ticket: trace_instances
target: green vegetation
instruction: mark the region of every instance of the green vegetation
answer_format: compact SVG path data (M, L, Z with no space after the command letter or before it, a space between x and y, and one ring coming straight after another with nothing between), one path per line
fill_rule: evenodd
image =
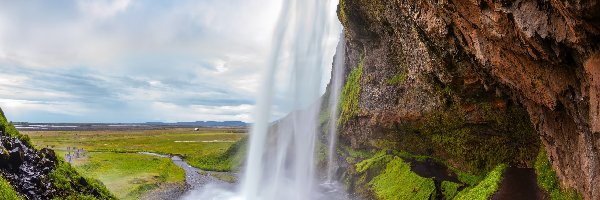
M383 200L392 199L431 199L437 197L439 190L445 199L487 199L497 191L504 171L507 167L506 163L497 166L486 175L478 176L467 173L449 166L448 169L456 174L459 182L441 181L437 187L434 178L430 178L422 177L411 170L411 165L407 160L422 162L433 162L446 163L432 157L420 155L414 155L406 152L400 151L381 150L369 158L363 160L355 165L354 184L356 184L359 194L372 193L379 199ZM368 186L369 190L364 190L360 188ZM459 191L463 186L468 186L464 189ZM373 177L371 180L367 177Z
M373 166L379 164L384 164L389 162L392 158L392 156L387 154L386 153L385 151L381 151L377 153L372 157L368 159L366 159L356 165L356 170L358 173L362 173L369 169Z
M352 70L347 77L346 82L342 90L340 97L340 116L338 122L338 126L343 125L350 119L358 114L360 110L359 105L360 93L361 89L360 82L362 76L362 72L364 67L364 56L362 56L360 61L357 67Z
M424 178L411 171L410 165L404 162L400 157L394 156L387 164L385 170L380 174L374 178L369 183L377 197L382 200L411 199L429 199L436 194L434 180L430 178Z
M485 200L490 198L498 189L503 176L504 171L508 167L504 163L496 167L490 172L488 174L480 183L473 187L467 188L462 191L458 193L455 199L458 200Z
M525 111L515 107L506 108L506 110L493 110L488 103L483 103L479 104L473 104L475 110L481 113L482 118L480 124L467 121L468 116L461 105L455 104L446 109L441 109L425 116L424 122L416 126L414 132L420 133L420 135L428 140L432 146L428 147L437 151L439 155L444 155L460 163L468 169L476 174L480 174L490 170L502 163L511 163L515 161L533 161L539 144L539 140L536 135ZM489 129L494 130L495 134L486 134ZM486 127L480 125L484 123Z
M232 175L216 173L213 173L210 175L220 180L231 183L235 183L237 181L237 177L236 177Z
M444 197L446 197L446 199L452 199L456 196L461 185L462 184L447 181L443 181L441 184L442 192Z
M167 155L178 155L185 159L190 165L200 168L210 170L228 171L236 167L241 161L245 152L245 140L239 140L246 135L235 129L204 129L197 131L186 129L168 129L164 130L98 131L48 132L27 132L37 147L50 147L56 151L59 156L67 153L67 147L75 147L87 151L86 157L73 160L75 169L86 176L98 179L120 199L137 199L149 191L157 189L163 185L158 183L170 183L165 185L185 184L185 172L169 159L156 156L140 154L137 152L150 152ZM84 197L74 197L79 199Z
M345 158L346 158L346 162L350 164L354 164L358 162L359 161L366 159L372 156L373 156L373 154L369 152L361 150L354 149L349 146L344 145L342 144L338 144L337 153L340 155L346 155Z
M5 180L1 175L0 178L0 199L7 200L20 200L25 199L19 195L10 184L9 182Z
M399 74L398 74L384 82L388 85L397 85L403 83L407 79L408 75L406 72L404 72Z
M66 163L59 159L56 164L55 168L48 176L53 186L57 188L60 191L62 191L61 197L79 199L116 199L103 184L95 180L88 179L80 175L70 164ZM89 196L93 194L95 196Z
M243 160L247 153L248 137L244 137L229 147L226 151L222 153L202 154L197 154L189 156L187 160L194 164L192 165L201 169L212 171L227 171L238 170Z
M547 153L543 147L541 147L535 163L535 169L537 176L537 181L539 186L549 193L552 200L571 200L582 199L580 195L576 191L572 189L561 189L558 178L555 172L552 168L551 164L548 159Z
M25 144L30 147L34 147L31 143L30 139L27 135L23 135L19 133L19 132L14 126L12 122L8 122L2 110L0 108L0 130L3 131L4 135L5 135L18 138Z
M338 13L338 17L341 23L344 27L348 27L348 21L345 10L346 9L345 0L339 0L338 7L339 8Z
M158 188L160 183L168 183L183 184L185 180L185 171L176 165L168 158L159 157L150 155L132 153L90 152L87 159L74 161L75 167L83 174L87 176L96 178L108 186L108 187L119 199L138 199L143 193L153 189Z
M228 159L212 159L225 154L230 155L234 155L235 149L228 151L229 147L245 136L236 129L206 129L199 131L194 131L190 129L167 129L165 130L143 130L121 131L85 131L63 132L26 132L38 147L44 147L49 146L53 149L60 152L65 152L68 147L76 147L91 152L104 152L127 153L150 152L166 155L180 155L191 165L202 169L211 170L218 168L222 170L227 170L232 167L222 167L231 165Z

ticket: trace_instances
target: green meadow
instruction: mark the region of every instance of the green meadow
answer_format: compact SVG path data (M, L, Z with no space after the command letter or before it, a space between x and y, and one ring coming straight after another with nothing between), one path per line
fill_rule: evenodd
M243 144L239 142L245 135L244 130L234 129L202 129L198 131L181 129L147 130L113 131L74 131L24 132L39 149L48 147L56 151L57 155L65 157L68 148L84 149L84 157L71 160L76 170L88 177L97 179L104 183L110 191L120 199L138 199L145 193L163 187L177 185L183 186L185 182L185 171L176 165L168 158L142 154L137 152L149 152L168 155L179 155L192 166L207 170L220 171L229 171L235 168L236 164L241 162Z

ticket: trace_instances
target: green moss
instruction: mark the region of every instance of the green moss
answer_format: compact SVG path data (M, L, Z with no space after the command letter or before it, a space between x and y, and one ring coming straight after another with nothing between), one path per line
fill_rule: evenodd
M448 165L446 161L425 155L415 155L404 151L380 150L371 157L363 160L355 165L354 177L357 177L352 187L360 194L368 197L368 194L373 194L379 199L425 199L434 198L439 195L436 191L441 191L441 195L446 199L478 199L486 199L496 192L502 179L502 175L507 166L506 164L500 164L486 174L480 175L474 175L455 168ZM436 162L448 166L448 169L457 175L459 182L455 182L443 181L439 184L437 189L433 178L428 178L422 177L411 171L411 165L404 160L413 160L421 162ZM467 188L459 192L459 188L467 186ZM362 191L366 187L371 190Z
M372 156L373 156L373 154L367 151L362 150L354 149L349 146L341 144L339 144L337 149L337 153L340 155L346 155L346 162L350 164L353 164L364 159L366 159Z
M361 173L367 170L373 166L374 165L381 164L385 164L389 162L393 156L386 154L386 152L385 151L381 151L377 153L372 157L364 160L359 163L356 164L356 171L359 173Z
M552 168L550 161L548 159L547 153L543 147L541 147L535 163L535 169L537 177L537 181L539 186L549 193L552 200L571 200L582 199L580 195L576 191L572 189L561 189L558 178L555 172Z
M91 180L81 176L75 170L71 165L59 159L56 164L55 168L48 176L53 186L59 190L61 198L66 198L74 195L77 196L93 196L97 199L116 199L108 190L103 184L96 180Z
M338 4L338 17L342 25L347 28L348 26L348 21L345 10L346 8L345 0L340 0Z
M461 185L462 184L447 181L443 181L441 184L441 187L443 195L446 199L451 199L455 197L458 192L458 190Z
M396 85L404 83L405 79L406 80L408 76L409 75L405 72L398 74L387 80L384 82L388 85Z
M385 139L371 139L373 140L369 140L369 144L374 147L378 149L394 149L397 147L398 143L399 142L392 141Z
M411 171L410 165L406 163L399 157L393 157L386 167L384 171L368 183L370 185L378 199L385 200L408 199L432 199L436 194L434 181L430 178L423 178Z
M432 144L430 148L434 150L438 155L443 155L448 159L454 160L475 174L479 174L490 170L501 163L530 162L534 160L539 141L531 124L526 112L518 107L511 107L504 110L492 110L487 103L475 104L475 114L471 113L469 115L478 115L480 122L475 123L468 120L469 116L463 110L460 104L456 103L447 108L442 108L426 115L422 123L415 128L415 131L419 133Z
M1 175L0 177L0 199L7 200L20 200L25 199L19 195L8 181L6 181Z
M455 199L458 200L485 200L490 198L498 189L503 176L504 171L508 166L504 164L499 165L490 172L488 174L485 179L483 179L480 183L473 187L467 188L462 191L458 193Z
M29 147L34 147L31 143L31 142L28 136L20 134L19 131L15 128L13 123L8 121L3 113L0 108L0 129L3 133L4 135L12 137L18 138L25 144Z
M360 92L361 90L360 82L364 65L364 56L361 56L361 59L357 67L352 70L347 77L346 82L342 90L340 98L340 116L338 122L338 126L343 125L350 119L358 114L360 110L359 105Z
M475 185L485 178L485 174L481 175L475 175L467 173L461 170L456 169L452 167L450 167L457 175L459 181L468 185Z

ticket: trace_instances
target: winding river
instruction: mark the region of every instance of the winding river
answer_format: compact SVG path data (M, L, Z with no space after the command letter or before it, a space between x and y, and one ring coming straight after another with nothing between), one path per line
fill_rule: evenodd
M207 171L193 167L186 162L179 156L171 156L148 152L139 152L139 154L143 154L148 155L166 158L170 158L174 163L185 171L185 180L187 187L183 189L181 188L166 188L162 190L150 192L142 199L178 199L188 194L192 191L196 191L201 190L204 186L209 185L215 185L221 188L229 188L233 189L235 187L236 183L227 182L215 177L215 175L222 175L238 177L237 173L227 172L223 172Z

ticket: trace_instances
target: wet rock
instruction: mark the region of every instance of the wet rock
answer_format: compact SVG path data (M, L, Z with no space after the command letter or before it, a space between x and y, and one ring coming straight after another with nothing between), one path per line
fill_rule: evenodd
M355 148L377 148L381 146L376 140L394 141L394 147L424 154L432 152L444 158L444 152L426 147L429 141L421 141L422 135L403 129L411 122L416 122L453 104L459 104L467 114L466 126L477 126L477 136L499 135L503 132L491 127L495 124L482 114L481 103L490 103L493 109L518 109L526 111L532 124L549 154L562 186L576 189L587 199L600 199L600 153L600 2L593 0L542 1L526 0L513 1L495 0L474 1L466 0L422 1L342 0L337 13L345 28L347 73L361 61L365 62L360 84L359 105L361 112L346 123L341 130L341 141L350 144ZM390 79L402 73L407 78L399 84L388 84ZM445 156L456 165L464 164L460 160ZM527 160L522 160L521 167L531 167Z
M0 154L0 159L4 160L0 166L0 172L15 188L19 192L29 199L50 199L55 189L52 188L47 176L54 167L54 161L56 158L53 152L47 149L39 152L24 144L19 139L5 136L0 136L3 146L2 148L7 150L4 153Z

